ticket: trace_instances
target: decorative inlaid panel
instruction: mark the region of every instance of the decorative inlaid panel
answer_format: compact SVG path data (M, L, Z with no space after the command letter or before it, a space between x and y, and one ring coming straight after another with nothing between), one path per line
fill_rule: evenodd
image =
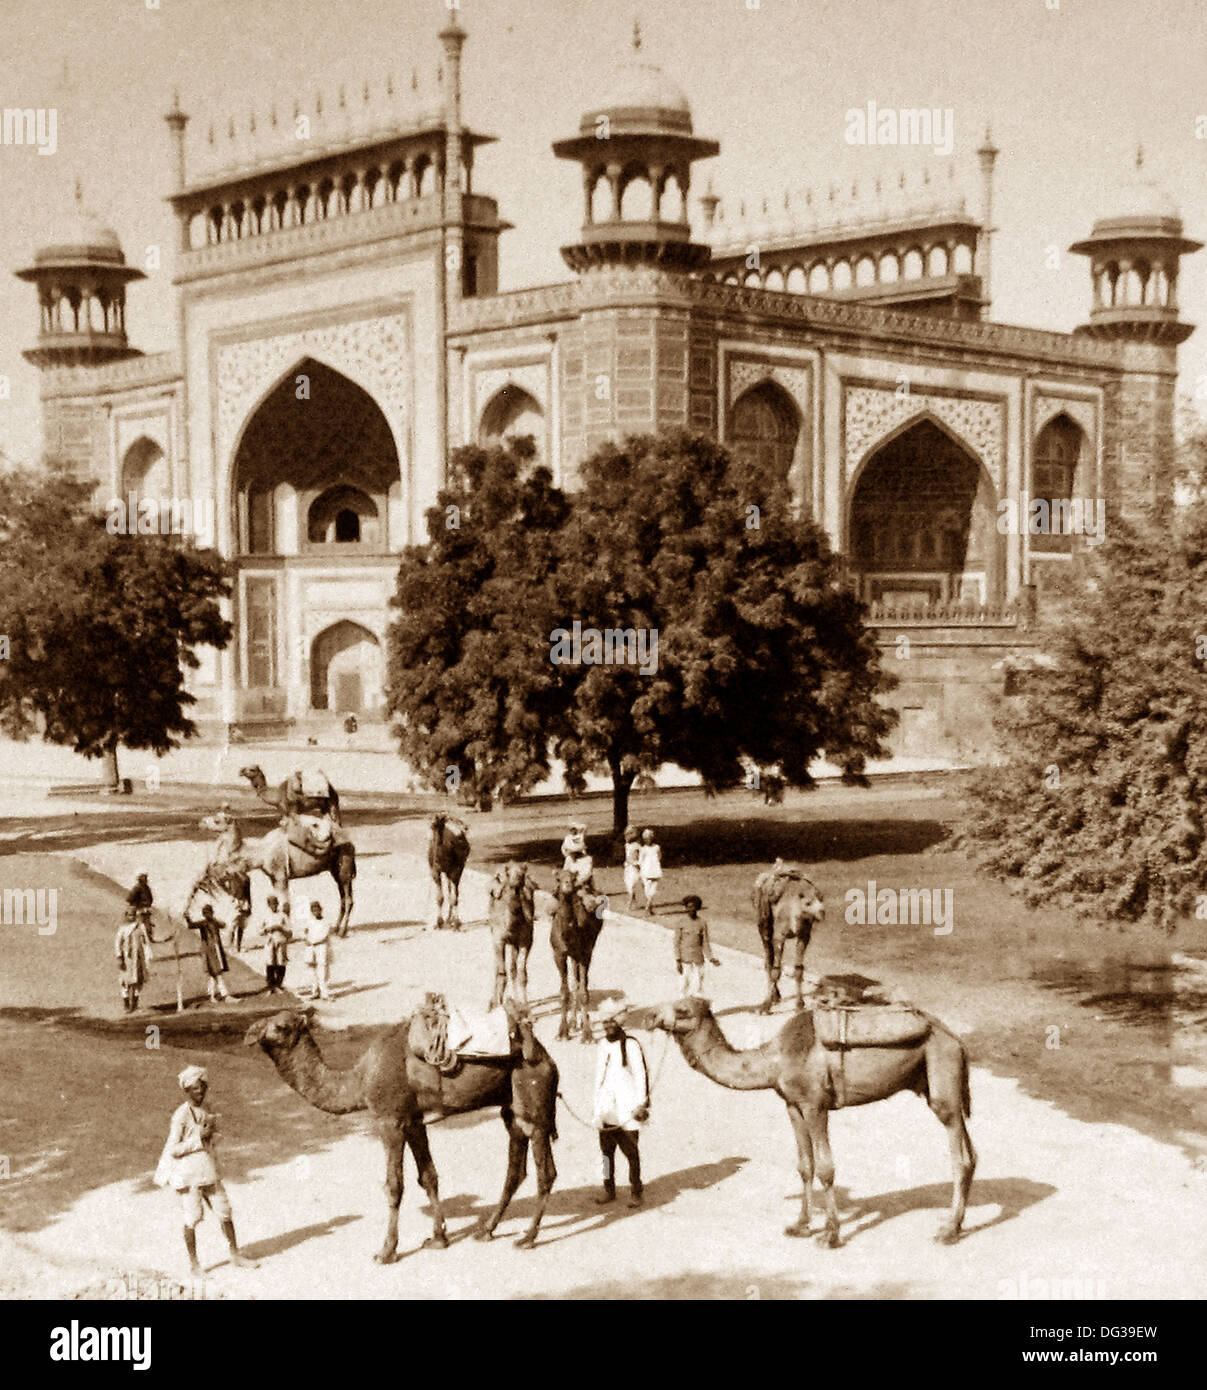
M1052 418L1062 413L1066 414L1079 425L1092 445L1096 442L1097 431L1095 406L1093 402L1084 400L1072 400L1043 395L1036 398L1034 410L1033 432L1036 436Z
M999 492L1002 488L1004 448L1003 408L1000 403L911 389L908 395L900 394L892 387L848 386L844 392L845 446L845 478L849 482L860 462L874 445L912 419L932 415L943 423L982 460Z
M345 375L372 395L391 425L401 456L406 450L409 390L411 386L409 315L401 313L312 327L268 337L247 339L222 345L216 351L217 433L218 465L229 464L236 435L253 409L284 374L306 356L312 356Z
M729 363L729 391L727 404L731 407L746 390L767 380L773 381L784 389L793 399L804 421L810 418L809 392L810 382L810 369L806 367L790 367L758 361L731 359Z

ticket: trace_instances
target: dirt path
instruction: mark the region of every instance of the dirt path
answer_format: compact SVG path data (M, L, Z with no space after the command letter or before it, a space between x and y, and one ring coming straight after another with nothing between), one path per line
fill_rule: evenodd
M430 1227L411 1170L399 1236L404 1259L384 1270L371 1263L384 1218L380 1151L357 1117L328 1121L291 1096L264 1058L215 1053L210 1062L216 1107L247 1065L258 1066L264 1095L224 1130L232 1199L243 1240L263 1262L258 1272L237 1272L221 1262L218 1232L203 1227L201 1246L212 1292L237 1297L975 1297L1201 1297L1207 1286L1198 1253L1207 1246L1207 1180L1181 1151L1117 1124L1086 1123L1028 1096L1010 1079L974 1070L972 1134L981 1156L964 1241L951 1249L932 1242L950 1191L944 1132L913 1095L836 1115L832 1122L845 1246L835 1252L782 1236L799 1192L793 1143L782 1103L771 1093L727 1093L689 1070L675 1048L658 1035L643 1038L656 1079L652 1121L643 1138L648 1204L642 1212L595 1208L598 1156L595 1135L563 1111L557 1152L558 1183L536 1251L518 1251L513 1243L531 1209L531 1179L492 1245L462 1239L496 1198L505 1162L505 1136L496 1116L435 1125L431 1138L454 1244L447 1252L418 1250ZM318 1015L337 1051L341 1032L396 1020L422 988L441 988L472 1003L483 1003L490 986L490 959L481 876L469 875L464 896L469 929L459 934L424 931L432 900L423 864L396 853L398 834L385 829L361 835L355 932L338 946L334 977L341 996ZM21 1236L25 1268L44 1259L94 1282L98 1270L181 1272L182 1253L174 1199L148 1186L144 1177L105 1183L85 1193L46 1228ZM665 931L623 919L604 929L593 971L594 998L617 993L640 1005L673 996L678 984ZM744 1011L761 993L761 971L751 957L721 947L723 965L707 982L734 1045L750 1046L777 1024ZM90 867L124 882L140 868L159 883L193 872L197 845L110 843L80 853ZM544 1004L537 1028L562 1067L562 1089L580 1115L589 1111L594 1049L551 1041L556 1022ZM296 1157L255 1159L264 1126L275 1126L272 1152L289 1151L286 1105L317 1130L298 1135ZM551 997L556 981L543 925L532 954L532 999ZM324 883L317 892L334 903L334 888Z

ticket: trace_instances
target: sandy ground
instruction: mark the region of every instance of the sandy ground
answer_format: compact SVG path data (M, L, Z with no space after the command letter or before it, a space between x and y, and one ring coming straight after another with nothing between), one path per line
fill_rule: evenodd
M419 1249L431 1226L410 1167L400 1229L400 1262L385 1268L372 1263L384 1222L381 1151L357 1116L332 1123L341 1137L289 1162L256 1168L230 1189L243 1244L262 1262L257 1272L231 1269L212 1220L200 1232L207 1296L247 1298L550 1297L1013 1297L1196 1298L1207 1290L1200 1252L1207 1247L1207 1179L1182 1152L1119 1125L1085 1123L1022 1093L1016 1083L974 1068L972 1134L980 1155L964 1240L950 1248L932 1242L950 1193L946 1135L918 1098L908 1094L832 1117L844 1245L835 1251L781 1234L798 1207L795 1151L783 1103L772 1093L729 1093L689 1070L673 1044L659 1034L642 1036L654 1078L653 1117L642 1138L648 1197L643 1211L596 1207L598 1156L596 1135L563 1108L556 1154L560 1177L535 1251L520 1251L514 1242L531 1210L531 1177L491 1245L464 1238L497 1198L507 1146L496 1114L439 1123L430 1133L453 1243L446 1252ZM398 836L382 829L362 836L354 933L339 945L333 977L341 997L320 1006L319 1021L329 1030L396 1021L424 988L441 988L472 1007L484 1004L492 981L483 876L468 874L463 895L467 929L459 934L424 930L433 906L424 864L396 851ZM140 1182L121 1181L94 1189L36 1235L0 1236L0 1292L10 1297L92 1288L148 1270L179 1279L184 1262L175 1199ZM631 919L617 919L602 934L592 975L594 1000L616 994L639 1006L673 996L678 987L667 933ZM748 1047L778 1025L748 1012L761 993L761 969L752 957L724 948L707 984L733 1044ZM196 868L199 846L125 841L80 852L88 866L124 884L144 868L156 882L182 883ZM579 1115L589 1114L594 1048L555 1041L551 1002L538 1009L538 1031L559 1061L564 1095ZM531 960L530 996L548 1002L557 980L542 920ZM265 1093L284 1084L263 1059ZM316 892L334 907L334 887L323 883ZM250 1136L227 1133L231 1149ZM295 988L305 971L290 966Z

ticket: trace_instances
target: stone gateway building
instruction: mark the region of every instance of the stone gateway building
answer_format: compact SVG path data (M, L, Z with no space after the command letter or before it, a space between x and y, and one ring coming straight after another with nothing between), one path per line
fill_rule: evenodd
M144 356L128 342L125 287L143 273L126 264L117 235L79 207L17 274L37 287L41 331L26 356L41 368L45 451L97 480L99 498L185 499L212 510L215 545L235 566L234 641L192 681L202 726L217 736L325 738L353 712L365 730L381 729L385 638L398 551L420 540L454 446L530 433L560 485L574 487L579 461L609 437L681 427L711 434L776 474L786 495L823 525L871 610L902 713L898 753L971 751L983 733L983 689L999 687L1050 575L1070 558L1076 527L1104 500L1115 506L1169 490L1177 345L1193 330L1177 314L1179 258L1201 246L1183 236L1179 213L1138 168L1117 209L1071 249L1087 258L1092 301L1087 323L1063 335L988 320L994 148L986 136L976 216L937 181L911 202L882 199L858 221L823 206L768 208L740 227L710 190L700 195L700 167L720 146L696 133L685 93L635 46L553 154L582 168L580 240L561 249L572 279L516 292L498 292L499 202L474 187L474 153L491 138L462 124L460 66L464 30L448 25L430 101L400 117L395 94L342 93L331 123L296 111L275 155L236 158L202 177L186 169L186 116L176 103L165 117L174 151L179 341L171 351ZM1032 499L1048 502L1056 523L1029 531Z

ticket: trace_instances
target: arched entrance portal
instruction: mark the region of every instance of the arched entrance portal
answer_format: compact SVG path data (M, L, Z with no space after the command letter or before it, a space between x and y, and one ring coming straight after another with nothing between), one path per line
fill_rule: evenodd
M860 474L850 502L848 553L863 597L898 605L945 603L991 604L1000 601L999 556L994 489L976 458L935 422L925 418L890 440L872 455Z
M311 676L311 705L314 710L342 714L363 714L380 708L382 697L380 647L376 636L366 628L346 619L322 631L312 643Z

